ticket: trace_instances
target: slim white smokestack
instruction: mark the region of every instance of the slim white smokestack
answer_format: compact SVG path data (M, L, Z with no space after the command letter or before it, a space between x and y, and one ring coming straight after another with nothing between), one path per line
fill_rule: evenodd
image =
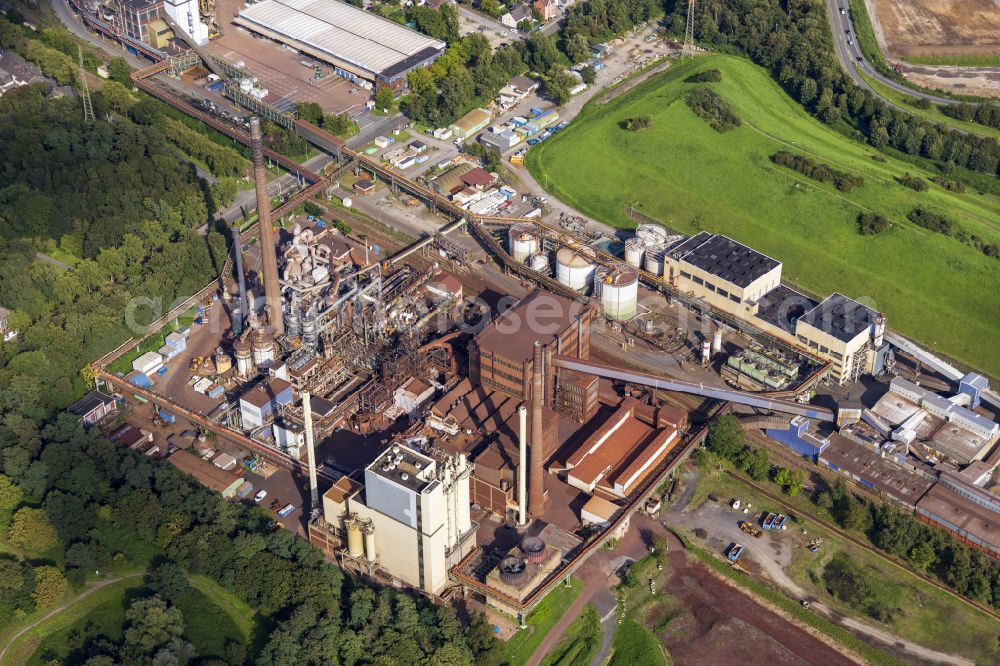
M318 507L318 486L311 410L311 397L309 391L303 391L302 396L303 411L309 474L309 479L311 498L311 507L314 509Z
M519 525L524 526L527 522L527 411L526 407L523 403L518 407L519 425L519 453L518 476L518 504L519 512L518 517Z

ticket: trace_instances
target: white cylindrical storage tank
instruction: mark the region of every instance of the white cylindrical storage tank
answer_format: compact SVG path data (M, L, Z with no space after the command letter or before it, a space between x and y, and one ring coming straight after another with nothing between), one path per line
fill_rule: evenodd
M717 328L713 335L712 346L712 350L713 354L717 354L721 352L722 346L722 333L721 328Z
M562 284L578 291L586 289L592 282L596 267L591 261L571 249L564 247L556 252L556 278Z
M645 248L645 242L641 239L637 237L626 241L624 245L624 257L627 264L638 269L642 266L642 261Z
M653 275L660 276L664 275L664 258L665 250L664 246L659 246L649 247L647 246L645 250L644 265L645 270Z
M665 227L654 224L642 224L637 227L636 236L644 241L647 246L652 245L661 245L665 243L669 235Z
M529 263L529 267L533 270L538 272L549 273L549 260L547 255L542 253L535 253L530 256Z
M260 330L255 333L252 346L254 364L258 366L265 365L273 362L275 358L273 334L266 330Z
M600 302L606 316L623 322L631 319L636 315L638 290L638 273L633 267L626 265L621 265L609 270L603 278L600 288Z
M242 376L246 376L250 374L252 370L252 362L251 345L249 341L245 339L240 339L235 342L234 347L237 366L237 372Z
M375 530L374 525L371 520L366 520L361 523L360 529L364 536L364 548L365 556L368 562L373 563L377 560L377 554L374 534Z
M355 517L351 516L345 520L345 526L347 531L348 541L348 555L353 558L360 558L364 553L364 548L361 527Z
M510 228L508 237L510 254L516 261L524 262L533 254L537 253L539 249L540 230L536 225L530 224L515 224Z

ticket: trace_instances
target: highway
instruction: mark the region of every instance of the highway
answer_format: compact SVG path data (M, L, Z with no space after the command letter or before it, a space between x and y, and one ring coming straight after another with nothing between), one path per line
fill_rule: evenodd
M856 34L847 0L825 0L829 22L831 27L835 51L842 66L851 78L861 87L881 97L858 72L862 70L867 76L900 93L929 100L939 104L957 104L956 100L913 89L883 75L863 56L856 38ZM888 100L883 100L892 105L897 106Z

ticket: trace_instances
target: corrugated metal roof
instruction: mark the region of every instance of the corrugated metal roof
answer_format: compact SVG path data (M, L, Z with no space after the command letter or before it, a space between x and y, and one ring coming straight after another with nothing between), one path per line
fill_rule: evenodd
M446 44L348 4L334 0L264 0L240 11L239 18L329 54L334 57L375 73L381 72L426 49L444 49Z

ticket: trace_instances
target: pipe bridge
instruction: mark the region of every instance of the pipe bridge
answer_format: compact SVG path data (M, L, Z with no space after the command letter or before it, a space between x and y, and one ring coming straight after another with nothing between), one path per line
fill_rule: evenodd
M835 414L830 409L789 401L772 398L764 394L749 393L733 389L721 388L677 380L646 373L562 355L552 355L552 363L554 367L566 369L648 386L669 391L686 393L772 411L802 416L823 421L835 421Z

